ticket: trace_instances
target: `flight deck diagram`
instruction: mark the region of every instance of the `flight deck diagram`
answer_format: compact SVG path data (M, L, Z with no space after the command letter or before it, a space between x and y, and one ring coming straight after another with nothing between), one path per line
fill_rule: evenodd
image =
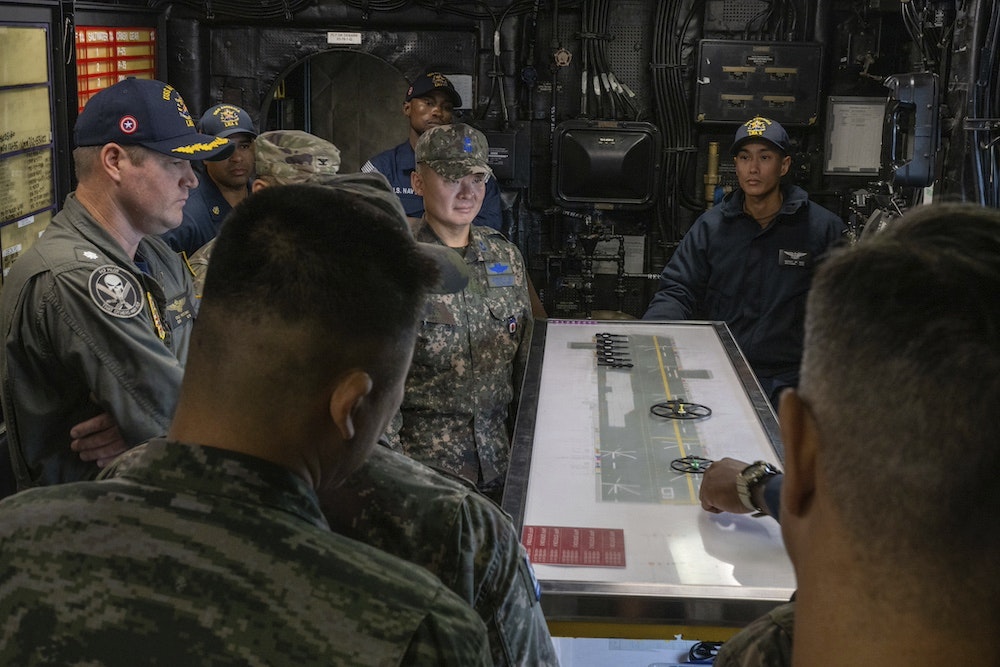
M511 469L505 490L504 506L535 548L555 550L554 540L580 535L605 540L583 555L599 554L597 562L566 553L561 541L558 554L535 565L542 583L592 596L594 584L609 592L620 584L656 595L735 596L755 595L770 599L786 599L794 587L794 576L783 547L778 523L736 515L707 513L699 506L698 493L703 471L721 457L781 463L780 437L773 412L725 323L550 320L535 325L513 440Z
M605 502L697 503L700 476L677 471L676 461L707 459L706 449L699 432L699 423L710 416L711 407L691 399L692 391L687 382L690 378L709 379L710 371L703 368L685 368L670 335L616 334L600 331L595 333L593 347L596 352L597 438L595 457L600 499Z
M556 494L560 488L589 486L596 503L613 504L697 505L701 474L712 461L727 455L741 460L776 459L768 433L762 427L759 410L762 394L751 400L751 392L760 393L749 369L725 328L713 323L665 323L549 320L546 327L533 441L532 467L538 467L535 483L542 494Z

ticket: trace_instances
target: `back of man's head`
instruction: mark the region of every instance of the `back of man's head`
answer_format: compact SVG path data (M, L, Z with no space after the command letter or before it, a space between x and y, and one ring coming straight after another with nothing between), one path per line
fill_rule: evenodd
M327 373L330 367L380 362L380 347L394 347L410 338L426 291L435 284L439 272L414 241L403 219L376 204L382 192L358 186L351 189L313 185L287 185L267 188L237 205L215 243L195 335L199 347L207 345L227 350L241 346L237 332L248 327L266 327L271 323L302 332L312 348L308 354L328 358L316 372ZM212 331L202 336L198 329L210 321ZM200 354L193 341L192 355ZM226 340L226 331L238 338Z
M937 616L942 624L960 622L968 605L971 614L998 613L1000 546L1000 497L995 476L1000 466L1000 257L1000 211L973 206L941 204L917 208L886 231L832 256L817 271L808 301L800 393L815 416L822 439L817 468L849 534L863 572L871 577L872 590L908 609ZM989 612L975 603L989 600Z

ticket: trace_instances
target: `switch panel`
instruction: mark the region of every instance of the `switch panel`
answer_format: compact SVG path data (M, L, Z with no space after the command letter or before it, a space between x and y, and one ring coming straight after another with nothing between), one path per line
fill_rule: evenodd
M699 45L699 56L695 95L695 121L702 123L741 123L756 115L770 117L788 126L807 126L816 124L819 114L819 86L821 78L822 48L820 44L805 43L717 40L702 40Z

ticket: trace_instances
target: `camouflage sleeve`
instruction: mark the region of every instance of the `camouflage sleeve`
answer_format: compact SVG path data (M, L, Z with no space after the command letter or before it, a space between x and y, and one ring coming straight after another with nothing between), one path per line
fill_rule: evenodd
M462 602L447 589L441 588L433 601L429 601L431 611L416 630L399 665L434 665L462 667L480 665L492 665L487 637L482 624ZM452 604L461 604L460 608L454 608Z
M490 500L478 494L472 494L464 504L461 518L456 523L465 563L461 563L458 572L475 573L476 581L472 583L473 604L486 624L495 665L559 665L540 603L540 590L528 557L509 518Z
M131 448L120 454L104 467L99 472L96 479L103 480L118 477L122 472L127 470L132 466L137 465L147 447L147 443L143 443Z
M403 423L403 416L401 410L397 409L395 414L387 426L385 432L381 437L380 442L391 449L398 452L402 452L400 433Z
M717 667L790 667L791 663L794 614L794 601L779 606L767 614L757 619L723 644L713 664Z
M214 246L214 239L203 246L187 260L187 264L193 276L192 281L196 298L200 299L203 293L205 280L212 250Z

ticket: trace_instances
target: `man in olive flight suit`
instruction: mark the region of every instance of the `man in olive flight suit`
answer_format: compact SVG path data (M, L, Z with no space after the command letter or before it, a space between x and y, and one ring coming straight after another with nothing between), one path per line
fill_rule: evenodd
M5 346L0 358L0 385L13 465L19 488L94 478L101 465L120 452L120 441L129 447L166 432L178 394L191 326L197 311L190 274L178 256L156 235L178 226L189 191L197 185L191 160L221 158L233 150L228 139L199 134L178 91L159 81L128 78L94 95L76 122L74 160L79 183L42 237L13 263L0 297L0 328ZM69 435L72 428L92 418L112 418L121 437L112 446L73 451L80 444Z

